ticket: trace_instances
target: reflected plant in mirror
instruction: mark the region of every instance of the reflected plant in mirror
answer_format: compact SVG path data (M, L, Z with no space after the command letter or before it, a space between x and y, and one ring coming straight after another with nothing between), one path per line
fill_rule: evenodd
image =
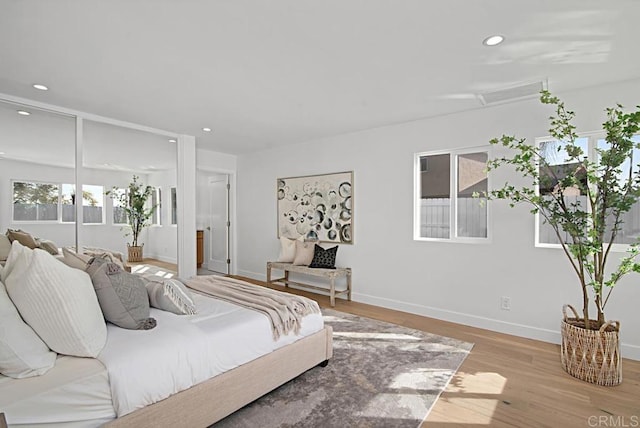
M126 219L127 225L120 230L125 230L125 236L132 236L132 241L129 246L129 261L142 261L142 245L138 245L138 241L140 234L144 228L151 225L151 218L159 205L149 203L154 191L152 186L142 184L139 177L134 175L131 181L125 191L117 187L114 187L106 193L120 209Z

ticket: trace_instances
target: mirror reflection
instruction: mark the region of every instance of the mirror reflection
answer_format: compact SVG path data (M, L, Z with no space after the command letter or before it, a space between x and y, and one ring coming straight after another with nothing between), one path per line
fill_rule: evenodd
M5 102L0 102L0 188L0 232L3 236L7 230L24 231L20 238L30 246L41 245L53 253L62 247L75 245L76 241L75 226L72 219L73 211L66 202L69 196L69 186L75 183L75 117L68 116ZM0 253L0 263L2 263L6 255Z
M172 208L177 182L177 166L176 144L168 141L167 137L128 128L87 120L83 120L82 164L76 182L76 117L5 102L0 102L0 193L0 225L2 236L8 229L25 232L34 246L41 246L62 259L66 253L77 252L107 251L121 257L125 267L154 273L158 271L177 272L177 238L176 211ZM132 185L134 181L144 193L142 228L136 228L136 241L132 240L135 215L132 211ZM141 250L130 254L133 244ZM4 255L0 253L0 264L4 262Z
M139 271L143 270L153 273L159 268L176 272L177 254L177 226L172 220L171 207L167 197L176 186L176 144L168 141L166 137L146 132L85 120L84 125L83 171L83 219L80 235L83 246L122 253L130 268Z

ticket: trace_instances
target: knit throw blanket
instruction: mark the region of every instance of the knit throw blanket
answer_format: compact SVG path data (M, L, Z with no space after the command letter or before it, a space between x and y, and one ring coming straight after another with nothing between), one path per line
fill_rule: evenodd
M274 340L278 340L282 336L290 333L299 334L302 318L307 315L320 312L318 304L314 301L304 297L281 292L232 278L210 275L212 276L197 276L185 281L186 285L191 288L217 298L264 314L270 320L273 333Z

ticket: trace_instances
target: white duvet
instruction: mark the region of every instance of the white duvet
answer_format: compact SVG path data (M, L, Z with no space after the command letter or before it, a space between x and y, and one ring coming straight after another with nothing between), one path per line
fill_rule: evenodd
M300 334L281 337L277 342L273 342L269 319L260 313L198 294L193 293L198 312L194 315L178 315L151 308L151 314L157 321L157 326L150 330L127 330L108 324L108 336L106 346L97 358L107 367L114 408L117 415L121 417L138 409L166 398L171 395L252 360L322 329L323 323L321 314L314 314L304 317Z

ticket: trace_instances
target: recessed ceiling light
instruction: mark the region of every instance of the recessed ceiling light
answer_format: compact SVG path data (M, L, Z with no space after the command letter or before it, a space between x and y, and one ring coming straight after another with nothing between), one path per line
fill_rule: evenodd
M32 84L33 88L44 91L48 91L46 90L50 89L46 86L42 84Z
M211 132L212 130L211 128L205 127L201 129L206 132Z
M17 112L19 115L28 116L31 114L30 112L22 110L18 110Z
M177 140L172 138L172 139L167 140L172 143L176 143L177 141Z
M483 40L483 44L487 46L495 46L503 42L505 38L503 36L499 35L492 35Z

